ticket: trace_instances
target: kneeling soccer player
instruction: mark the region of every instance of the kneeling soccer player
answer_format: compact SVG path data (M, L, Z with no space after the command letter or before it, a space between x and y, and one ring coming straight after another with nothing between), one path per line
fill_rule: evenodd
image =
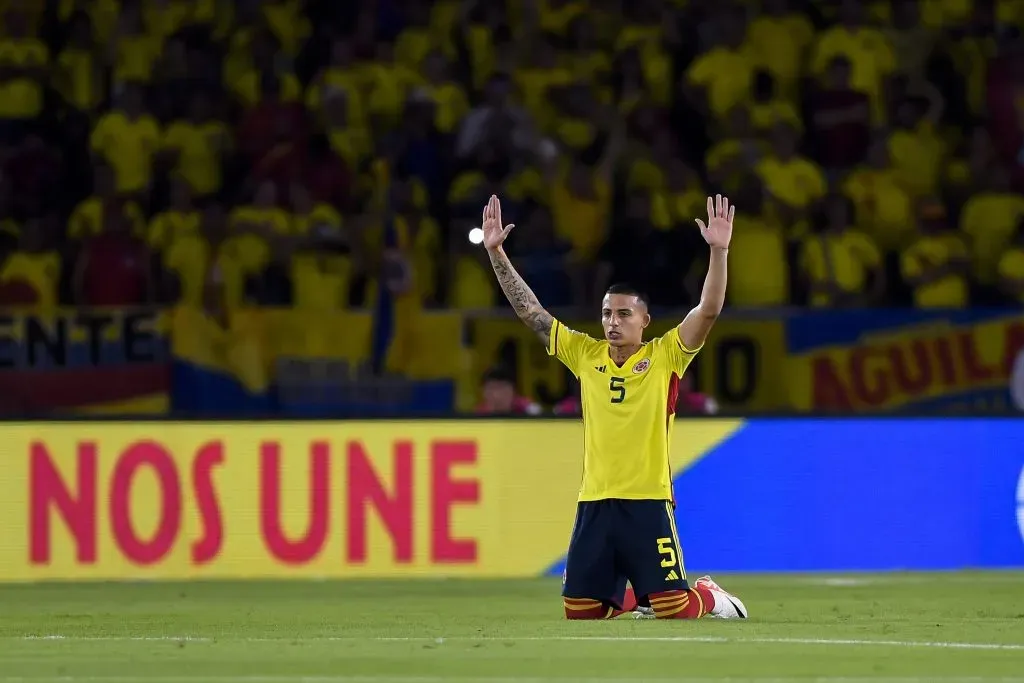
M645 295L627 285L608 288L600 311L605 336L601 341L569 329L547 312L513 267L501 247L513 225L503 226L499 200L493 195L483 213L483 242L500 285L519 318L538 335L550 354L556 356L580 381L584 421L583 480L567 559L562 601L567 619L604 619L622 614L627 579L643 603L633 614L643 618L697 618L708 615L724 618L746 618L745 606L706 576L690 585L686 579L675 525L669 449L680 378L705 341L724 304L727 276L727 258L735 212L725 197L708 198L708 223L696 220L710 249L709 267L700 303L670 332L645 343L642 336L651 319Z

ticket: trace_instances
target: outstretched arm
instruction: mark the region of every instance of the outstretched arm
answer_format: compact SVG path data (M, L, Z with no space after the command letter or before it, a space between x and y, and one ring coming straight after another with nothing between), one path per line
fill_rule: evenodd
M500 207L500 201L493 194L484 210L483 219L484 244L487 249L491 264L502 290L518 316L527 326L534 331L545 345L549 344L551 327L553 318L541 305L536 296L516 271L502 248L502 244L514 225L502 226Z
M707 202L709 219L706 226L699 218L696 221L705 240L709 245L711 250L708 270L703 287L700 301L677 327L677 332L684 348L695 351L702 346L707 336L724 307L727 281L727 261L735 208L730 206L727 198L717 195L713 200L710 196Z

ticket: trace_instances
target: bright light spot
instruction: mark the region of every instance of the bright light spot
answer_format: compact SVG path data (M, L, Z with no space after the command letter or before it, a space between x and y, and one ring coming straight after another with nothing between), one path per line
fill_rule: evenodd
M473 244L482 244L484 234L482 229L476 227L469 230L468 237L469 241Z

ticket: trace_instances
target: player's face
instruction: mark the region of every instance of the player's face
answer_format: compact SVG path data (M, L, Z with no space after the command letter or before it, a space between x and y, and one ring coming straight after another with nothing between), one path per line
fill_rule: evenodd
M603 300L602 309L602 320L605 336L611 346L622 346L637 345L641 343L644 330L651 320L645 305L636 296L621 294L606 294Z

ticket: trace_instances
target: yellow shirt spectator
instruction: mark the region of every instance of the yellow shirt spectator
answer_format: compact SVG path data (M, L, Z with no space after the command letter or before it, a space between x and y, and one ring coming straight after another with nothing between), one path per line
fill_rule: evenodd
M540 27L543 32L559 35L564 35L574 19L585 14L589 9L588 4L579 0L543 0L537 3Z
M456 25L459 16L461 3L460 0L438 0L437 2L433 2L430 13L430 26L435 33L440 36L449 36Z
M263 270L269 262L271 254L268 239L293 235L293 219L288 212L269 203L270 202L240 206L232 211L229 218L229 227L231 234L223 245L223 251L239 262L247 272L256 272Z
M297 308L307 310L341 310L348 307L353 270L352 257L337 254L301 252L292 257L291 268L293 287L293 301Z
M896 67L895 57L890 44L884 34L877 29L870 27L850 28L840 25L825 31L818 39L813 50L811 69L816 75L822 76L835 56L845 56L850 62L852 67L851 84L853 88L865 93L871 98L876 121L882 121L884 114L884 102L882 87L885 79Z
M615 51L621 52L634 47L644 50L654 46L660 46L664 33L663 27L658 24L633 23L623 26L620 30L615 43Z
M493 285L493 274L481 264L478 258L470 255L462 255L455 260L450 291L452 291L450 305L455 308L465 310L471 310L490 309L495 307L497 300Z
M148 34L158 38L162 41L192 22L193 11L193 0L150 0L142 2L143 20Z
M589 120L580 118L561 117L554 129L554 134L557 139L566 149L580 151L585 150L596 141L599 132L596 126Z
M961 214L960 225L961 231L970 237L973 272L976 279L983 284L994 284L1000 257L1010 241L1018 223L1024 215L1024 197L1008 192L986 192L973 196L964 206Z
M67 234L69 238L76 240L83 240L102 233L105 225L105 211L110 210L123 210L128 219L133 234L144 239L146 232L146 227L144 215L139 205L135 201L97 196L92 196L79 203L72 212L68 220Z
M176 153L177 157L175 171L183 176L189 183L194 192L201 197L216 193L221 188L222 176L221 161L222 155L228 151L229 134L227 128L222 122L209 120L179 120L170 124L164 134L163 141L164 148Z
M308 109L312 112L321 114L325 118L331 119L326 110L330 106L328 100L339 100L339 108L343 105L344 115L333 118L343 120L343 127L361 130L365 130L367 120L364 105L358 90L351 82L348 86L341 84L352 79L351 75L329 69L307 89L305 102ZM338 127L339 123L332 121L333 126Z
M161 55L163 44L159 38L145 33L141 31L115 36L112 47L116 55L113 73L113 79L115 83L135 82L140 83L149 83L152 78L154 69Z
M814 29L807 17L799 13L770 14L766 13L753 19L748 27L747 41L754 53L759 55L762 62L778 81L784 94L791 94L801 74L804 57L814 37Z
M328 129L327 136L332 149L340 158L344 160L350 169L358 171L370 157L371 152L369 136L366 131L348 128L349 129Z
M512 74L521 94L523 106L534 116L542 130L550 131L555 125L556 114L553 110L548 100L548 89L569 85L572 81L572 74L568 69L559 67L553 59L550 63L540 63L518 69Z
M767 144L755 138L747 138L743 139L729 138L717 143L709 149L705 161L705 165L712 180L731 190L738 184L749 171L752 165L756 168L756 165L770 150Z
M400 243L404 245L410 253L416 290L421 301L428 302L436 301L439 260L441 245L440 229L435 220L426 216L412 217L396 216L395 225L400 237Z
M925 2L917 3L921 24L930 29L940 29L969 23L973 0L929 0ZM887 23L892 21L892 8L890 0L875 0L871 4L871 15L876 22Z
M575 80L592 84L599 83L603 81L611 71L612 62L607 54L596 50L589 51L579 50L560 54L560 64L570 72Z
M803 122L793 104L786 100L780 99L774 99L766 102L752 101L749 107L751 121L754 128L759 131L768 131L781 124L789 125L798 130L803 129Z
M804 239L800 256L800 267L811 287L810 305L817 307L825 307L854 300L866 293L869 276L881 267L881 255L873 242L863 233L848 229L841 232L811 235Z
M864 167L854 170L843 185L843 192L854 203L857 226L870 236L883 251L897 250L907 245L913 237L914 223L912 199L899 182L896 172L885 168Z
M602 172L577 164L562 174L551 186L550 204L556 233L571 244L577 254L592 255L605 240L610 217L612 192L610 184Z
M700 186L676 187L669 185L665 189L655 192L652 197L652 220L656 228L663 230L667 230L677 226L684 226L688 228L696 216L700 215L706 203L706 194Z
M1024 28L1024 8L1018 0L996 0L996 23L1019 28Z
M290 57L295 58L311 31L311 24L304 11L303 2L299 0L269 0L262 3L263 17L280 44L283 52Z
M116 187L119 192L130 193L142 191L149 187L152 177L152 167L153 157L160 148L161 136L159 126L154 118L146 114L131 117L121 110L114 110L102 116L92 131L90 142L92 150L100 155L113 167L116 177Z
M204 27L210 30L215 41L219 43L224 43L231 33L235 18L235 11L232 3L222 2L218 0L194 0L194 7L190 22L196 25Z
M651 219L656 228L663 230L670 229L678 225L688 225L704 210L707 196L696 173L679 160L672 160L666 168L662 168L651 159L641 158L634 162L628 175L627 186L630 191L642 190L651 196Z
M270 264L272 254L268 237L290 235L292 223L290 215L282 209L269 205L243 205L232 211L229 221L230 234L223 242L218 252L217 265L223 275L224 295L228 306L238 306L245 300L245 282L248 277L258 275Z
M621 52L632 50L639 63L639 69L647 96L657 104L664 106L670 104L674 88L672 58L662 45L662 27L636 26L627 26L620 35L617 49ZM702 86L707 84L693 84Z
M490 77L494 74L496 66L496 54L491 29L485 25L474 24L469 26L466 33L467 52L469 53L472 84L477 89L482 89Z
M455 132L464 117L469 111L469 105L468 98L463 88L455 82L445 82L425 85L422 90L422 96L432 101L435 107L435 124L439 131L448 134Z
M947 233L922 236L908 247L901 256L900 264L903 278L913 289L914 306L920 308L964 308L968 302L968 287L965 275L960 269L960 265L968 262L968 251L962 239L956 235Z
M198 307L202 306L210 261L210 247L205 239L198 233L184 235L178 239L174 240L162 254L164 267L177 276L180 286L180 302L187 305ZM240 301L240 295L236 295L235 305Z
M104 72L92 46L79 46L71 44L59 54L54 75L55 87L67 103L81 112L93 113L102 101L106 88L106 82Z
M964 83L970 112L981 115L986 109L987 71L989 63L998 52L997 40L991 35L973 36L969 35L949 43L947 49Z
M97 45L105 45L109 43L114 33L120 11L120 0L94 0L84 3L79 0L59 0L58 9L58 16L62 23L66 23L70 21L75 12L84 11L89 19Z
M743 307L778 306L787 304L789 300L789 280L785 239L780 227L761 216L737 216L738 225L742 225L744 238L741 244L738 240L730 254L731 266L728 293L730 305Z
M61 264L59 253L51 251L30 252L26 251L17 251L7 257L0 268L0 283L9 286L14 283L21 283L35 292L34 306L45 308L53 308L57 306Z
M662 189L666 183L666 174L663 168L651 158L652 154L648 152L648 156L638 156L630 165L627 175L627 188L631 190L643 190L649 193Z
M39 115L42 109L42 80L49 61L49 51L43 42L35 38L29 37L18 38L9 37L0 39L0 68L16 70L16 75L10 76L0 84L0 118L9 119L32 119Z
M724 47L717 47L696 58L686 72L686 79L690 85L706 91L710 110L717 118L723 118L735 106L746 102L750 95L752 79L756 64L752 54L745 48L731 49Z
M201 213L197 210L167 210L156 215L150 222L148 240L151 247L157 250L163 250L169 248L177 241L184 238L200 236L201 220Z
M232 92L241 104L246 107L252 107L259 103L263 97L262 86L262 78L260 72L253 67L244 71L233 81L229 84ZM301 84L295 74L286 72L278 75L279 85L278 95L284 102L297 102L302 98L303 92Z
M396 62L413 71L418 71L422 66L430 52L441 51L447 59L455 60L458 56L453 41L442 39L432 30L428 24L418 23L413 19L413 23L402 31L396 39L394 57ZM421 11L417 5L409 11L416 12Z
M822 169L814 162L804 157L794 156L785 159L772 156L762 160L756 166L756 173L761 179L770 195L788 206L800 209L808 208L811 203L825 195L827 188L827 183Z
M1017 244L1004 251L999 260L998 269L999 280L1003 290L1017 302L1024 303L1024 246Z
M890 135L888 143L889 158L893 160L893 168L902 186L914 197L919 197L935 194L946 151L946 145L932 124L928 122L923 122L912 129L897 129Z
M416 72L392 61L389 55L378 56L377 61L365 68L372 84L367 103L368 111L391 121L397 121L403 112L410 89L419 84L422 80Z
M296 213L292 215L292 221L291 234L305 236L313 235L316 230L326 230L339 234L343 226L343 220L341 214L330 204L320 202L313 205L307 213Z

